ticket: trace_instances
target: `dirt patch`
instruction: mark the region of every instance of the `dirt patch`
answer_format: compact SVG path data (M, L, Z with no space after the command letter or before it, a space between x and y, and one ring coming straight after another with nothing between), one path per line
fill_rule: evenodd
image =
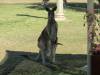
M40 0L0 0L0 3L31 3L40 2Z
M41 2L41 0L0 0L0 3L34 3ZM87 0L66 0L69 2L87 2ZM58 0L50 0L50 2L56 2Z

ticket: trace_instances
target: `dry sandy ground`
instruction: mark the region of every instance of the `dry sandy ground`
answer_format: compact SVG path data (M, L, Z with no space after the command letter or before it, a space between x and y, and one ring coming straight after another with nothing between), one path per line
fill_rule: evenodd
M41 2L38 0L0 0L0 3L30 3L37 2Z
M32 3L41 2L43 0L0 0L0 3ZM66 0L69 2L87 2L87 0ZM50 2L56 2L58 0L50 0Z

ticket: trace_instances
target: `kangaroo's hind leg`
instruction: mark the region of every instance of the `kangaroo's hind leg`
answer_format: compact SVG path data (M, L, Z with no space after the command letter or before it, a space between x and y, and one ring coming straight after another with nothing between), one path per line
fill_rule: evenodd
M46 58L44 50L41 50L41 52L42 64L46 64L46 61L45 56Z
M41 50L40 50L36 58L35 57L35 61L38 61L40 59L41 55Z
M52 58L52 62L55 63L56 61L56 56L55 58L56 54L56 49L57 45L53 45L52 48L52 56L51 54Z
M37 58L40 57L41 57L43 65L44 64L46 63L46 61L45 57L46 59L45 53L45 49L46 47L44 41L40 41L38 42L38 46L40 49L39 54Z

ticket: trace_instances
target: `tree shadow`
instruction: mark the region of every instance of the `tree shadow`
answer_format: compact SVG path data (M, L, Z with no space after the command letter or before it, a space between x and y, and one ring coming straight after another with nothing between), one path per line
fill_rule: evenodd
M44 5L41 5L41 3L34 3L32 4L31 4L28 6L26 8L39 10L44 10ZM50 3L46 6L50 6L51 7L56 5L56 3Z
M85 12L87 7L87 4L85 3L67 3L67 6L66 4L65 9L71 9L77 11Z
M30 17L39 18L48 19L45 17L35 16L24 14L16 14L16 16L23 16Z
M66 8L78 11L82 12L86 12L87 10L87 3L74 3L70 2L72 3L67 3L65 7ZM96 12L100 12L100 5L99 5L95 3L94 4L95 12L98 13Z
M77 3L73 2L75 3L71 2L66 2L68 3L64 5L64 8L67 9L71 9L76 11L85 12L87 11L87 3L83 3L75 2ZM40 4L42 3L31 3L33 4L28 4L30 5L25 8L40 10L44 10L44 6L42 5ZM100 5L95 3L94 4L95 12L98 13L100 12ZM56 5L56 3L49 3L50 6Z
M42 3L31 3L33 4L28 4L30 5L25 8L27 8L40 10L44 10L44 7L40 4Z
M15 51L11 51L7 50L6 53L7 53L5 58L4 59L3 63L4 62L1 66L0 64L0 75L8 75L8 73L10 73L16 66L18 64L24 60L26 59L22 56L25 55L32 55L33 58L33 54L29 52L25 52ZM35 55L35 54L34 53L34 55Z
M56 54L56 58L57 62L54 64L45 65L45 67L46 67L52 70L53 71L55 71L59 73L60 72L68 73L74 75L75 75L74 72L76 70L77 70L77 73L80 71L75 68L79 68L85 65L86 63L86 55L82 54ZM14 69L15 68L16 68L18 64L19 64L23 61L27 59L32 61L33 62L38 63L42 65L40 61L36 61L34 60L38 54L38 53L25 52L21 51L23 52L19 51L11 51L7 50L7 52L6 50L7 54L4 60L5 60L3 64L1 65L0 66L0 75L7 75L13 71ZM73 69L73 73L72 71ZM38 65L37 66L38 68Z

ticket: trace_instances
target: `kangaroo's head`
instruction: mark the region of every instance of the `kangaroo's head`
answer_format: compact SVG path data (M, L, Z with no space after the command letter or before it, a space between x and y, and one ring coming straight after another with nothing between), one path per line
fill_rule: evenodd
M55 17L54 12L56 11L57 7L58 6L45 6L45 8L48 13L48 19L54 19Z

